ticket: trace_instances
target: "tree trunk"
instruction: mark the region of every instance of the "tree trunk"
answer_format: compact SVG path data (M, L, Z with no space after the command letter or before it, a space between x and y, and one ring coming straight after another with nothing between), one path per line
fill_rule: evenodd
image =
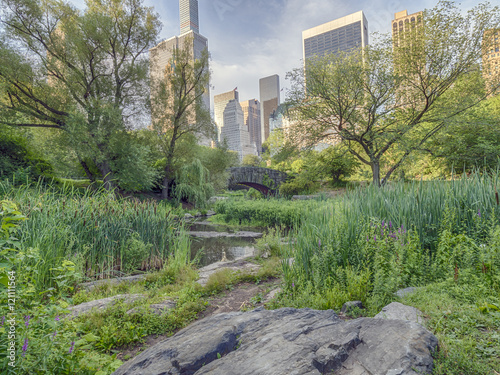
M111 169L108 164L105 160L105 162L99 164L98 167L103 179L103 185L106 190L109 191L113 189L112 177L112 173Z
M169 185L171 180L169 174L166 174L166 175L163 180L163 186L161 196L162 199L168 199L169 197Z
M375 160L377 161L372 161L371 168L372 166L373 180L373 184L378 187L380 187L380 167L379 160Z
M90 170L86 162L80 159L79 160L80 164L84 170L85 173L87 177L92 183L95 182L95 177L91 171Z

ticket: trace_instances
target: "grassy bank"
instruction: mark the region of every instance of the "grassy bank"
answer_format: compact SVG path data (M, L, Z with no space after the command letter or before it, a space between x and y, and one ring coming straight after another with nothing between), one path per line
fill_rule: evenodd
M455 180L403 183L394 183L382 189L373 188L359 189L327 202L299 202L271 201L273 210L261 209L262 202L232 202L224 203L232 212L250 222L258 222L272 211L276 217L292 211L301 204L311 204L309 209L296 210L302 214L294 221L286 219L287 224L292 223L293 229L282 239L270 239L284 259L293 258L294 262L282 261L284 291L272 307L289 306L339 310L343 303L352 300L361 300L368 309L362 313L369 316L377 313L385 305L396 300L395 291L410 286L423 288L414 296L405 301L420 308L429 319L426 323L441 341L441 350L437 356L435 374L493 374L500 371L499 315L500 299L500 207L496 190L498 176L476 175ZM279 246L288 242L292 246Z

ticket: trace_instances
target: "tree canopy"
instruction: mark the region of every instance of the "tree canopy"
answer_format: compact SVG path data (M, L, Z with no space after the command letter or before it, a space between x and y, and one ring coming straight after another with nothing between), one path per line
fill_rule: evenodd
M86 10L80 11L65 1L3 0L3 30L0 39L0 108L2 112L0 124L21 127L41 127L62 129L67 135L67 143L74 149L83 168L91 181L97 177L104 179L106 187L111 187L114 176L125 165L124 161L145 150L119 147L128 132L144 115L145 104L149 96L148 71L149 63L147 53L155 44L160 28L159 18L151 8L143 6L141 0L86 0ZM148 169L143 162L138 162L127 172L139 176ZM99 170L99 175L95 176L94 170ZM150 176L143 179L151 182Z
M373 44L361 50L320 56L307 60L304 67L289 73L292 85L288 98L295 116L290 133L296 144L312 145L322 141L342 141L349 147L349 151L363 163L372 167L373 183L379 185L381 176L386 181L412 152L422 148L458 114L474 106L489 95L498 91L500 82L488 87L489 93L481 74L481 59L487 40L483 40L484 33L490 29L498 28L500 20L499 8L481 4L464 14L453 2L441 1L434 9L424 11L420 24L408 23L397 41L390 36L382 36ZM385 165L385 169L381 175L381 165Z

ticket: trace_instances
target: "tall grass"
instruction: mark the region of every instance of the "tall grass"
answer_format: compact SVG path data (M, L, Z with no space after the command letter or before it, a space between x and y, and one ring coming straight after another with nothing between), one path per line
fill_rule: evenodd
M140 202L135 200L117 198L115 194L104 191L78 190L71 187L54 188L39 184L15 187L6 182L0 182L0 198L14 201L27 219L22 225L19 239L25 249L32 248L36 250L27 252L38 256L32 256L31 265L29 256L25 265L38 268L36 284L45 286L50 275L51 269L59 266L64 259L72 261L80 267L85 276L92 278L104 278L123 273L125 263L136 265L138 269L144 270L162 267L168 259L185 262L190 260L184 255L189 253L189 239L182 224L174 220L171 207L166 204L153 201Z
M286 256L296 258L292 267L286 261L283 265L286 279L290 285L299 278L322 285L328 282L327 278L335 278L339 268L371 269L375 273L374 262L382 248L390 253L397 247L401 249L400 244L391 245L392 238L389 234L396 233L404 246L407 231L412 233L413 257L426 258L417 260L421 264L432 262L438 248L440 235L444 229L448 229L451 235L460 234L472 239L479 244L486 243L489 229L497 223L500 217L500 209L497 190L498 175L476 174L449 181L419 181L408 183L394 183L382 189L372 187L356 190L304 214L302 224L289 234L295 238L295 244ZM382 239L390 243L381 244Z

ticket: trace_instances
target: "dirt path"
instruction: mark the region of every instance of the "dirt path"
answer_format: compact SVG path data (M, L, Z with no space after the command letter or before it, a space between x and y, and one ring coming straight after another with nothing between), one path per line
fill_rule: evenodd
M266 298L270 292L278 288L281 282L281 279L270 279L259 284L251 283L242 283L237 285L232 289L209 299L207 308L198 315L198 320L210 316L221 313L234 312L245 310L252 310L263 305ZM124 362L136 356L140 352L170 337L169 335L152 335L144 338L145 342L122 350L116 357Z

